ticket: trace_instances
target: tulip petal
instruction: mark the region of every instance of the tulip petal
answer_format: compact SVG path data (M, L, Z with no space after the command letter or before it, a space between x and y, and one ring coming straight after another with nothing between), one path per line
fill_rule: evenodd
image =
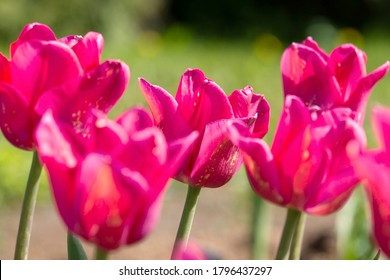
M140 88L144 95L147 101L152 113L155 124L161 128L168 142L173 141L178 138L182 137L189 134L192 130L186 122L182 114L178 109L177 101L167 92L163 88L153 85L149 83L143 79L139 79Z
M253 131L253 136L260 138L264 137L268 131L270 114L270 107L267 101L264 96L259 94L255 94L250 86L249 86L241 90L235 90L228 98L233 110L235 118L239 118L254 117L255 121Z
M2 132L9 142L18 147L29 150L33 149L33 133L32 128L35 121L35 116L31 114L28 102L22 94L10 84L1 82L0 85L0 103L1 109L0 114L1 118L0 125Z
M90 70L98 66L100 62L100 58L102 54L104 44L104 40L102 35L98 33L94 32L88 32L84 37L80 36L70 36L63 38L59 39L60 42L63 42L72 48L78 58L82 68L86 71Z
M366 75L366 64L367 58L364 52L358 49L354 46L350 44L345 44L335 49L334 49L330 55L328 62L328 66L335 77L337 81L342 95L342 99L343 103L347 101L351 96L351 94L355 89L358 82L362 77Z
M390 178L389 167L390 169L388 154L382 153L368 153L360 157L353 161L356 172L360 178L364 180L366 187L368 198L370 202L372 210L373 231L374 231L375 238L379 246L387 256L390 256L390 198L389 194Z
M137 192L147 188L146 182L140 174L133 173L130 177L132 180L128 188L123 188L118 182L122 176L118 173L120 169L115 169L110 164L107 157L97 154L89 154L83 162L78 176L80 201L82 206L79 214L82 218L80 225L85 238L95 242L100 246L107 249L114 249L121 245L126 238L123 226L131 224L137 213L130 213L137 201Z
M285 97L285 104L277 128L276 132L271 149L273 154L276 155L282 154L286 146L296 137L302 133L311 122L311 118L310 114L308 110L300 98L292 95Z
M242 162L242 158L237 147L226 137L227 125L230 120L220 120L207 125L205 130L197 158L193 166L189 182L192 186L205 187L218 187L224 185L237 171L241 166Z
M116 121L127 133L129 135L142 130L153 126L153 122L150 115L149 114L146 110L141 107L136 107L132 109L125 111Z
M35 103L41 94L47 90L65 83L78 77L81 73L81 69L76 57L72 51L62 44L55 42L46 43L39 41L35 41L25 43L19 46L14 55L10 70L11 70L12 80L13 84L17 85L19 90L25 97L28 102Z
M60 88L55 88L43 94L38 101L35 110L40 116L49 108L53 110L54 114L67 122L71 123L78 132L83 133L88 122L88 118L92 116L89 112L93 109L98 109L106 113L113 107L122 95L127 85L129 78L129 69L125 63L114 61L107 61L102 64L78 80L71 81Z
M78 194L75 185L74 179L78 158L71 141L67 132L61 129L53 118L52 114L49 110L43 117L37 128L35 135L35 140L40 159L47 169L52 187L53 192L59 212L67 225L72 229L77 222L76 217L77 217L74 206L77 204L77 198Z
M266 142L260 139L251 137L249 129L246 125L234 120L228 127L227 134L233 143L238 146L241 152L242 152L248 178L254 191L262 197L277 204L282 204L286 202L281 194L281 186L279 178L277 166L274 160L274 157Z
M190 69L185 72L182 77L179 86L176 96L177 103L179 108L187 122L189 123L192 129L197 130L202 134L207 124L222 119L233 118L233 111L226 95L220 87L216 83L205 78L204 74L199 69Z
M34 40L48 41L52 41L57 39L53 31L47 26L43 24L37 23L32 23L27 25L26 25L21 32L17 40L11 44L10 49L11 57L13 57L16 50L20 45L26 42Z
M336 80L331 74L322 55L310 48L301 44L293 44L282 54L281 65L284 92L285 96L290 95L295 95L300 97L307 106L316 105L320 106L322 108L330 108L334 103L339 103L341 98Z
M358 120L363 121L363 117L365 113L365 107L370 93L372 89L378 81L384 77L389 71L390 67L390 62L387 62L382 65L366 76L360 79L354 90L351 94L351 96L346 105L355 111L359 112Z
M320 48L316 41L313 40L312 37L308 36L302 43L304 45L310 48L320 55L325 61L327 61L329 57L327 53L325 51Z
M372 121L373 129L375 133L379 146L379 148L383 149L387 152L390 152L390 109L381 106L377 106L373 108L372 115Z

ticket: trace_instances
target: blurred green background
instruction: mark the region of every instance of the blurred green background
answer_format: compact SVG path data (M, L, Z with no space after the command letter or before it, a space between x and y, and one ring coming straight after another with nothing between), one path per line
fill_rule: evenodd
M146 105L138 86L137 77L143 77L152 83L160 85L174 95L181 75L188 68L201 68L209 78L215 81L229 94L235 89L251 85L257 93L263 93L270 103L272 110L272 118L269 132L265 139L270 143L278 120L283 100L279 63L283 50L293 41L301 41L307 36L312 36L328 53L337 45L348 42L353 43L365 51L368 57L367 70L371 71L386 61L390 59L390 1L380 0L334 0L320 1L302 0L290 1L222 0L214 1L206 0L190 1L168 0L71 0L63 1L41 0L0 0L0 51L8 57L9 44L16 39L23 26L31 22L41 22L49 25L58 37L74 34L82 35L91 30L102 33L105 39L103 59L114 58L125 61L131 69L131 80L126 93L110 115L114 117L127 108L136 105ZM0 135L0 208L20 201L22 196L31 158L31 153L15 149ZM377 102L390 106L390 78L386 77L375 88L369 102L369 108ZM50 195L45 177L40 192L40 201L46 201ZM371 134L369 110L365 122L370 145L375 145Z

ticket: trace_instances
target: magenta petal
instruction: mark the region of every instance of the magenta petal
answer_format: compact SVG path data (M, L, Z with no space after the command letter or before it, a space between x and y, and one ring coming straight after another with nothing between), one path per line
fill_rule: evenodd
M176 96L178 106L183 115L186 120L194 130L198 130L202 134L207 124L221 119L225 119L233 117L233 111L226 95L220 87L216 83L205 78L204 74L200 70L194 69L196 70L187 70L182 76Z
M317 105L323 108L329 108L334 104L340 102L341 97L339 91L335 78L333 78L322 55L312 49L300 44L293 44L284 51L281 61L281 69L283 81L284 95L295 95L300 97L306 105Z
M18 41L13 42L10 47L11 57L13 57L16 50L20 45L26 42L34 40L49 41L57 40L56 39L54 32L47 26L43 24L37 23L33 23L25 26L21 32L17 40Z
M319 47L319 46L316 41L313 40L312 37L308 37L301 43L304 45L312 49L317 53L326 61L327 61L329 57L327 53Z
M263 95L257 94L254 93L252 87L248 86L241 90L235 90L228 98L234 113L234 118L254 118L255 124L254 123L253 133L255 137L262 138L268 131L269 122L270 114L270 107L267 101Z
M141 107L136 107L126 111L121 115L119 117L116 121L119 124L124 128L128 135L130 135L133 133L153 126L153 121L151 117L147 111Z
M136 189L140 190L144 189L146 182L141 178L137 178L133 173L132 180L132 184L127 188L121 184L119 170L113 169L113 166L109 164L109 158L98 154L89 154L83 161L77 177L80 201L79 215L80 221L79 225L81 234L86 238L98 244L102 247L108 249L114 249L124 243L126 237L124 227L137 213L131 214L130 209L137 211L134 207L137 197L128 191ZM79 230L75 228L76 233Z
M153 85L149 83L143 79L139 79L140 88L143 93L150 108L153 118L157 125L162 129L167 140L169 142L189 134L192 130L186 122L182 114L178 109L177 101L167 92L163 88Z
M286 198L282 196L280 183L277 166L274 160L274 158L267 144L263 140L250 137L250 131L246 125L238 122L233 122L228 128L227 134L233 143L238 146L242 153L248 177L252 187L260 196L277 204L281 204L286 202Z
M1 82L0 85L0 101L1 109L0 114L1 118L0 125L3 133L7 140L17 147L29 150L33 149L33 132L35 119L35 115L31 111L28 102L20 92L11 85Z
M211 81L207 81L200 87L198 91L199 95L198 101L193 103L194 104L189 104L185 107L179 107L182 112L193 112L189 119L187 119L188 122L193 129L203 133L207 125L207 124L223 119L229 119L233 117L233 112L231 106L227 97L221 88L215 83Z
M199 90L203 83L208 81L202 71L198 69L188 69L182 76L179 85L175 98L180 108L183 108L182 112L186 120L190 120L193 115L196 108L194 108L194 103L199 103Z
M328 61L328 65L333 74L336 78L342 95L342 101L347 101L351 96L351 94L355 89L358 82L362 77L366 75L366 55L360 50L350 44L345 44L333 50L330 56Z
M73 228L77 221L76 210L74 206L77 204L77 191L75 188L75 171L77 164L77 156L74 151L71 142L67 136L66 132L61 129L53 118L53 117L50 111L45 114L37 128L35 135L35 140L40 159L47 169L51 183L54 196L60 213L66 224L71 228Z
M228 182L241 166L242 162L242 158L237 147L226 137L227 127L229 120L220 120L207 125L205 130L197 158L193 166L191 174L189 179L192 186L205 187L219 187Z
M372 123L376 138L379 144L380 148L384 149L386 152L390 152L390 109L380 106L377 105L373 110L372 115Z
M127 85L129 78L129 69L125 63L114 61L107 61L102 64L78 80L73 80L59 88L55 88L43 94L38 101L35 110L41 116L48 108L52 109L55 115L62 118L73 125L78 132L83 132L88 122L89 111L93 109L98 109L106 113L113 107L122 95Z
M100 62L100 58L102 54L104 44L104 40L102 35L98 33L94 32L88 32L84 37L78 36L73 36L67 40L73 39L74 42L68 42L72 44L72 48L78 58L83 69L87 71L94 68L98 66Z
M354 90L351 94L351 96L346 105L359 113L358 120L362 121L365 111L365 107L370 93L375 84L387 74L390 68L390 62L386 62L386 63L376 69L370 73L366 76L360 79Z
M302 133L307 127L311 122L311 118L310 113L307 108L303 103L301 99L295 96L291 95L292 96L286 96L285 100L285 104L278 125L271 149L274 155L278 155L282 153L286 146L296 137Z
M11 66L12 83L16 85L29 102L35 102L43 92L54 87L62 85L65 82L79 77L81 73L81 69L76 57L72 51L62 44L55 42L48 43L33 41L35 42L25 43L20 46L15 53L13 59Z
M353 161L355 170L359 177L365 182L368 198L371 203L373 224L372 225L376 240L379 246L387 256L390 256L390 203L389 188L390 184L389 161L388 155L381 153L367 153Z
M67 137L64 132L58 125L54 119L51 111L48 111L42 118L38 126L36 131L35 136L40 157L45 164L45 158L50 158L55 160L55 162L59 163L69 168L73 168L77 165L77 160L73 149L71 141Z

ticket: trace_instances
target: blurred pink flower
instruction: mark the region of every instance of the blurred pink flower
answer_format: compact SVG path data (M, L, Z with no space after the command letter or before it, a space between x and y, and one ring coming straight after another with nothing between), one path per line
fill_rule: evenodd
M145 79L140 79L140 86L152 112L155 124L160 127L168 139L175 139L191 131L199 131L199 136L175 177L178 180L196 187L220 187L230 180L240 167L242 163L242 157L238 150L225 135L230 119L240 119L250 127L253 134L261 138L267 133L269 121L269 105L264 96L254 93L252 88L248 86L242 90L236 90L228 97L216 83L206 78L202 71L195 69L189 69L182 76L175 98L162 88L148 83Z
M379 149L362 151L352 142L348 150L354 167L357 174L362 181L366 186L367 193L372 210L373 230L375 238L379 246L386 255L390 258L390 109L378 106L374 108L372 116L374 131L379 145Z
M206 253L205 252L197 243L193 242L188 242L188 245L183 242L178 242L175 246L174 250L172 254L172 260L207 260L208 258Z
M53 32L48 26L36 23L26 25L17 40L10 45L10 62L4 55L0 54L0 126L4 135L11 143L17 147L28 150L34 149L33 134L36 126L41 116L47 108L51 108L54 115L61 114L78 127L83 122L87 111L91 108L97 108L106 112L113 106L123 93L127 85L130 74L127 65L119 61L111 60L100 63L100 58L103 48L103 38L99 33L89 32L84 37L78 36L70 36L57 40Z
M390 66L389 62L387 62L369 74L366 73L366 66L367 58L364 52L360 50L351 44L344 44L334 49L328 56L310 36L306 40L301 43L294 43L285 50L281 60L281 69L285 96L290 95L295 95L301 98L304 103L308 106L318 106L322 109L330 109L338 107L347 107L352 110L353 118L362 124L367 100L371 91L375 84L387 74Z
M244 160L249 180L254 190L262 197L276 204L304 211L313 214L321 215L330 213L340 208L349 197L355 185L359 182L350 163L346 149L350 140L356 140L359 145L364 146L366 142L364 131L355 121L348 117L350 113L350 108L340 108L324 111L307 108L300 98L289 94L285 100L285 104L271 148L262 140L249 135L247 128L240 123L233 123L229 130L230 137L244 154Z
M55 200L60 214L70 231L106 249L115 249L122 245L134 243L146 235L152 228L157 221L162 196L169 179L177 170L189 147L196 137L196 132L181 138L174 142L167 142L163 134L158 128L153 126L152 120L147 112L139 108L135 108L126 112L115 121L108 120L102 112L96 111L88 118L89 122L81 134L69 124L54 118L50 109L46 112L38 126L35 136L39 155L48 172Z

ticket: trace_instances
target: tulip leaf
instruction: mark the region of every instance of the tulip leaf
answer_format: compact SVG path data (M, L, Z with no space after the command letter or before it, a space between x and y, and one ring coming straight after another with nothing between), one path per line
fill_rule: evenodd
M67 239L68 255L68 260L86 260L88 259L86 254L80 241L73 235L69 232L68 233Z

